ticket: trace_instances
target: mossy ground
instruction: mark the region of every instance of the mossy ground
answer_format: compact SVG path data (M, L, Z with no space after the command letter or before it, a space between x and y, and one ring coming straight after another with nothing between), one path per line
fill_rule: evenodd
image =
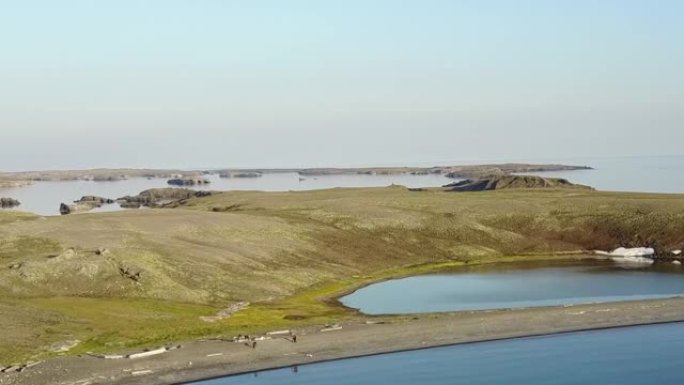
M330 298L373 281L475 263L527 259L582 250L651 243L663 249L684 248L684 197L680 195L613 193L586 191L510 191L475 193L452 193L435 189L416 193L397 186L388 188L344 189L282 193L234 192L193 200L178 208L40 218L28 214L0 213L0 320L7 330L0 338L0 365L48 356L50 345L75 338L83 342L69 353L92 351L121 351L131 347L210 336L230 336L312 324L326 324L359 316L354 312L336 305ZM251 301L251 306L225 320L208 324L199 317L212 315L238 301ZM120 267L141 273L139 282L121 275ZM53 256L71 247L77 252L64 261ZM112 254L100 256L93 251L104 246ZM8 267L21 262L22 268Z

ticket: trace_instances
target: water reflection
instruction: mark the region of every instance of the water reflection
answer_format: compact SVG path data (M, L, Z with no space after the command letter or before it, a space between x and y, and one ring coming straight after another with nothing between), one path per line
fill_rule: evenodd
M343 304L369 314L392 314L493 309L546 306L659 298L684 295L684 269L680 266L666 264L650 266L638 265L621 265L608 261L585 261L581 262L540 262L473 266L454 271L450 274L425 275L387 281L369 286L341 299Z

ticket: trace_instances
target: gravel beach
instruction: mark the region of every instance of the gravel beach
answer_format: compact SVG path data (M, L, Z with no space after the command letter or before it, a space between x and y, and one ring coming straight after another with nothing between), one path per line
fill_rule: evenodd
M672 299L509 310L444 313L409 316L360 317L351 322L332 327L323 325L313 326L293 331L297 338L296 344L289 335L260 336L255 347L250 343L215 340L180 342L181 348L146 357L105 359L92 356L54 358L17 373L0 373L0 385L85 384L174 384L235 374L345 358L463 343L635 325L684 321L684 297ZM120 352L116 355L125 356L137 352Z

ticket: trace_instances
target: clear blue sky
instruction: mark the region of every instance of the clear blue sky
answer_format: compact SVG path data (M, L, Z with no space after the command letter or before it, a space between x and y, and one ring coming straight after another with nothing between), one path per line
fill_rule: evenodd
M0 0L0 136L0 170L132 166L136 167L331 166L623 155L684 154L684 1L630 0L504 1L353 1L258 1L162 0L72 1Z

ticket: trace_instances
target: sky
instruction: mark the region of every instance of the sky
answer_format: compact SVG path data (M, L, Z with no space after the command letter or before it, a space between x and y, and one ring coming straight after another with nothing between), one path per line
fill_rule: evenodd
M653 0L558 0L554 1L324 0L158 0L76 1L0 0L0 171L108 167L180 168L211 167L298 167L404 165L628 155L684 155L684 1Z

